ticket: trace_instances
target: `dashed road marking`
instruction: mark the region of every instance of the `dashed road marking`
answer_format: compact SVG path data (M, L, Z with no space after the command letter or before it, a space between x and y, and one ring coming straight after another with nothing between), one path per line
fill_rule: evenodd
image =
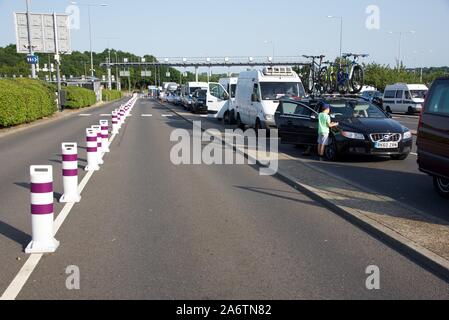
M92 115L90 114L79 114L80 117L89 117Z
M140 116L145 117L151 117L154 115L150 114L143 114Z
M173 115L171 114L163 114L162 117L173 117Z

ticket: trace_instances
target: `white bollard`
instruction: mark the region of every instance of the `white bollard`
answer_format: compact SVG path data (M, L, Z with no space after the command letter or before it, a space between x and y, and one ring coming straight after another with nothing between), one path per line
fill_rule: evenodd
M117 111L113 111L112 114L112 134L118 134L119 132L118 118Z
M101 133L102 141L103 152L105 153L109 153L110 152L109 145L109 124L108 120L100 120Z
M36 254L51 253L55 252L59 245L59 243L54 237L54 226L53 189L53 170L52 166L30 166L31 198L32 232L32 240L25 250L25 253L30 254Z
M121 129L122 125L122 121L120 113L120 110L118 109L116 109L117 117L118 125L118 129Z
M100 168L98 164L98 159L97 152L98 154L97 139L97 132L90 128L86 130L87 152L87 160L88 164L85 169L87 171L96 171L100 170Z
M62 143L62 167L64 192L63 196L58 200L62 203L77 203L81 201L81 197L78 191L78 158L77 143Z
M104 164L103 157L103 148L102 141L101 126L97 125L93 125L91 128L96 131L97 137L97 152L98 162L96 162L100 165Z
M120 117L122 122L122 124L124 124L126 119L125 114L124 108L122 107L121 106L119 113L120 113Z

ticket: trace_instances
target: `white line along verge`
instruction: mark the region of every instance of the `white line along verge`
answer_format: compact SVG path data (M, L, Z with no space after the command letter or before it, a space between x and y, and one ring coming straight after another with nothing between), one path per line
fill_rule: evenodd
M34 270L42 258L43 254L31 254L28 259L5 291L0 298L0 300L15 300L25 285ZM75 203L67 203L64 207L55 220L54 225L54 235L56 235L64 222L75 205ZM78 191L80 195L95 172L91 171L87 173L78 187ZM110 140L110 144L112 143L116 136L114 133Z

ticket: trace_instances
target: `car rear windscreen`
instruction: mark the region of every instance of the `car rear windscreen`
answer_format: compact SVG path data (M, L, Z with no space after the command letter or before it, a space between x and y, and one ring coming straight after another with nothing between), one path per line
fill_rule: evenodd
M437 80L434 85L430 94L429 99L426 104L425 112L432 113L436 114L449 115L449 80Z

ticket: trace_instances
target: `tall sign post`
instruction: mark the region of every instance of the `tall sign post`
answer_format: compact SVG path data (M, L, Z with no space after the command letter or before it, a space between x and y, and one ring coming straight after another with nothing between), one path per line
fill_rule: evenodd
M71 50L69 20L69 16L65 14L37 14L29 12L27 0L27 12L23 13L15 13L16 38L17 50L18 53L28 53L27 60L32 66L32 77L36 78L36 65L38 61L33 53L41 53L54 54L56 69L56 79L58 86L58 109L61 110L61 85L60 68L61 60L60 53L70 54Z

